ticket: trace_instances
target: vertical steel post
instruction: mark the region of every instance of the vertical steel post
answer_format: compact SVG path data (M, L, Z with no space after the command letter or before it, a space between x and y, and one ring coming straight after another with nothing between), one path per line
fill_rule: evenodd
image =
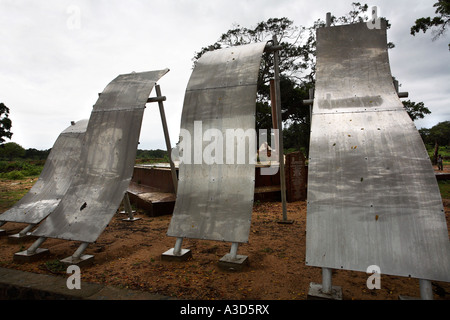
M331 14L329 11L326 15L326 27L330 27L331 25Z
M180 237L176 239L176 242L173 250L173 254L176 255L180 255L181 253L181 251L183 239L184 238Z
M237 256L238 247L239 243L235 242L234 241L231 245L230 254L232 260L236 260Z
M278 128L278 148L280 171L280 177L281 197L282 201L283 221L287 221L286 196L286 189L285 176L284 159L283 132L281 106L280 80L279 75L279 57L278 50L274 50L274 69L275 89L276 105ZM273 45L278 47L278 41L276 35L273 35Z
M322 268L322 292L326 294L331 294L332 290L332 269L328 268Z
M171 144L167 125L165 113L164 109L164 105L162 101L158 101L159 108L160 112L162 125L163 127L166 145L169 160L170 164L172 177L174 188L175 194L177 193L178 181L175 166L172 160L171 153ZM160 87L159 85L156 85L155 88L157 96L158 97L162 97Z
M130 220L133 220L133 213L129 198L128 192L126 192L123 199L123 205L124 203L125 210L128 214Z
M420 295L422 300L433 300L433 295L431 282L430 280L420 279L419 278L420 291Z

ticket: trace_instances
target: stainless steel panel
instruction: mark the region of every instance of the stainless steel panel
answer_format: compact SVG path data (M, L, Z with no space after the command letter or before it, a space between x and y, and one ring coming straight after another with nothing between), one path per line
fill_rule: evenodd
M10 209L0 216L0 221L18 222L32 224L37 224L47 217L56 207L66 192L73 178L73 171L78 167L82 142L87 126L88 120L80 120L63 131L56 140L48 157L39 178L27 194Z
M443 206L433 169L420 136L397 96L392 82L386 46L386 28L369 30L364 23L345 26L319 29L317 33L317 79L311 131L308 194L306 264L312 266L360 271L365 273L370 265L379 265L381 273L440 281L450 281L450 245Z
M121 75L111 82L100 96L93 109L83 143L79 168L76 172L74 179L66 194L55 210L33 233L37 236L89 242L94 242L108 224L116 212L125 194L132 176L144 109L149 95L155 84L168 70Z
M177 199L168 232L168 236L236 242L248 242L253 202L255 165L254 158L257 150L249 150L247 145L238 151L245 153L245 161L237 163L237 139L232 143L235 157L231 164L226 158L226 131L240 129L248 133L255 133L255 108L257 81L261 57L266 43L258 43L208 52L198 61L192 74L187 87L181 121L181 129L189 132L191 139L190 151L191 159L180 164ZM223 155L210 165L202 159L199 163L194 159L204 152L215 138L210 141L202 141L202 136L209 129L215 129L218 135L223 138ZM196 139L194 121L201 121L200 139ZM183 150L184 157L189 152Z

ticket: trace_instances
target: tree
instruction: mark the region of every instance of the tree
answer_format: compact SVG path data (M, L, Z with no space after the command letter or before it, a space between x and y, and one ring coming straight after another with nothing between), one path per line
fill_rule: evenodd
M12 161L13 159L23 157L25 154L25 150L23 147L16 143L12 142L8 142L0 146L0 157Z
M287 139L284 148L294 148L308 151L309 147L310 117L309 107L303 105L303 100L309 99L309 89L314 88L315 80L316 32L316 28L325 26L325 22L319 19L311 27L295 26L293 22L284 16L283 18L272 18L258 23L253 27L249 28L235 25L218 39L214 44L204 47L200 51L195 53L193 60L195 65L196 61L206 52L227 47L272 40L274 34L282 48L279 52L280 58L280 83L282 120L288 130L284 136L292 137L307 134L307 139L299 138L300 144L292 142L294 139ZM256 129L267 129L272 128L270 100L270 79L274 78L273 69L273 58L272 53L264 53L261 64L258 82L256 109ZM367 11L369 6L358 3L352 3L352 10L347 14L341 17L332 17L332 25L363 22L368 21Z
M436 8L435 13L438 15L432 18L428 17L424 18L424 17L417 19L414 24L411 28L411 35L416 36L414 35L422 30L424 34L428 29L432 29L433 36L432 40L436 40L445 33L450 22L450 0L439 0L432 6ZM449 51L450 49L450 43L449 45Z
M413 121L424 118L426 114L430 114L431 112L424 104L423 102L416 103L409 100L405 101L402 101L403 104L408 114Z
M9 109L4 103L0 103L0 143L6 142L4 138L12 139L11 138L13 134L10 130L12 126L12 122L9 118L9 114L10 110Z

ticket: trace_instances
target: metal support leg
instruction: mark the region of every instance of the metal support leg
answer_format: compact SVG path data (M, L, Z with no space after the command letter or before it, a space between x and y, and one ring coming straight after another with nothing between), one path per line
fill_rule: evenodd
M322 268L322 292L326 294L331 294L332 290L332 269L328 268Z
M13 235L10 235L8 238L9 242L13 242L14 243L22 241L29 238L31 236L27 233L36 225L34 224L30 224L18 233Z
M128 218L124 219L121 220L131 222L141 219L139 218L135 218L133 214L136 212L132 210L132 209L128 193L126 192L123 199L123 203L125 210L126 213L128 213Z
M161 120L163 128L166 145L170 165L171 169L171 172L173 183L175 194L177 193L178 184L178 180L176 171L175 166L172 160L171 155L172 150L171 145L166 118L164 109L164 105L162 101L158 101L159 108L160 112ZM158 98L162 97L161 92L160 86L156 84L155 88L156 92Z
M31 254L35 254L40 246L46 239L45 237L39 237L26 251L27 253L31 255Z
M93 263L94 256L92 255L85 255L83 254L89 244L88 242L83 242L74 253L73 255L59 261L62 263L66 265L72 265L85 266L89 265Z
M230 255L231 259L235 260L237 259L238 243L232 243L230 251Z
M43 237L39 237L27 250L20 252L15 253L13 259L16 262L22 263L25 262L31 262L37 260L41 257L49 253L49 249L45 249L39 248L42 244L47 238Z
M419 279L420 291L420 296L422 300L433 300L433 296L432 285L430 280Z
M187 249L182 249L182 245L183 239L184 238L180 237L176 239L176 241L175 246L162 254L160 259L167 261L184 261L191 257L192 257L192 255L191 250Z
M7 234L6 233L6 231L1 229L0 230L0 236ZM6 222L4 221L0 221L0 227L4 225Z
M293 221L287 219L286 189L285 174L284 157L283 134L282 116L281 107L280 77L279 74L279 56L278 51L274 51L274 75L276 110L277 118L278 140L278 150L277 150L279 157L280 183L282 206L282 221L279 221L280 223L289 224L293 223ZM278 41L276 36L274 34L273 39L273 45L278 47Z
M332 269L323 267L322 270L322 284L310 283L310 288L308 294L308 299L315 300L342 300L342 289L337 286L332 286Z
M238 271L242 270L244 266L248 264L248 256L243 255L239 255L237 254L239 243L235 242L234 241L231 245L230 253L227 254L220 259L218 265L223 269L227 270Z

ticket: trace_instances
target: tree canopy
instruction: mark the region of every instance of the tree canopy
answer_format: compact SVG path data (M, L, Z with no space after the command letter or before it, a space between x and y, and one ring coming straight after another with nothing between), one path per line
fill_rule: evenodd
M237 24L225 33L213 44L202 48L193 57L194 64L205 52L233 46L265 41L271 41L274 34L282 48L279 52L280 60L280 83L282 120L285 126L283 133L285 141L284 145L286 149L295 148L308 154L310 125L310 109L302 103L309 98L309 89L314 88L315 83L316 41L316 29L325 26L325 20L319 19L311 26L307 27L295 25L293 21L285 17L281 18L271 18L266 21L262 21L251 27L244 27ZM273 53L263 53L258 81L256 108L256 129L272 129L272 121L270 101L270 79L274 78L273 65ZM340 17L331 16L331 26L337 25L365 22L369 20L367 13L369 6L355 1L351 6L351 10L346 14ZM422 102L418 103L409 101L404 104L412 119L422 118L430 112ZM389 43L387 48L393 48L395 44ZM389 22L385 19L389 28Z
M0 103L0 143L6 142L4 138L12 139L11 138L13 134L10 130L12 126L12 122L9 118L9 114L10 110L9 109L4 103Z
M441 36L445 33L450 22L450 0L439 0L432 6L437 9L435 10L436 16L432 18L430 17L423 17L416 20L414 25L411 28L411 35L416 36L414 35L421 31L425 33L430 29L432 30L433 38L431 39L435 40ZM450 49L450 43L449 45L449 51Z

